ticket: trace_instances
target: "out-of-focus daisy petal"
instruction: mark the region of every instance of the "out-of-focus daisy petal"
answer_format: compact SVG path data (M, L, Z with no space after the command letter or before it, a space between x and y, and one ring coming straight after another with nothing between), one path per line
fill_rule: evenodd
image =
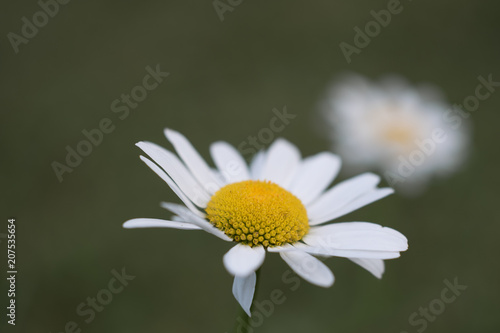
M170 228L188 230L201 230L201 228L196 225L190 223L184 222L172 221L159 219L147 218L137 218L126 221L123 225L123 227L128 229L137 228Z
M290 187L290 191L299 198L302 202L306 206L323 192L338 174L341 165L341 161L339 157L331 153L324 152L314 156L306 158L301 164L294 178Z
M220 141L214 143L210 146L210 150L212 158L219 171L227 183L232 183L250 179L250 174L246 163L238 151L232 146L226 142Z
M255 271L261 266L264 260L265 256L265 251L262 246L252 247L242 244L238 244L232 248L224 255L223 260L225 266L229 273L236 276L246 276Z
M167 128L164 132L166 137L172 144L177 152L193 175L209 194L213 194L220 188L221 184L208 165L185 136L178 132Z
M297 251L288 251L280 252L280 255L285 262L300 276L307 281L321 287L330 287L334 282L334 276L330 269L318 259L304 252L296 250Z
M383 274L385 270L385 265L383 260L379 259L356 258L355 258L349 258L351 261L357 264L368 271L373 275L378 278L381 279Z
M172 179L189 199L198 206L204 208L211 198L206 191L198 183L180 160L171 152L153 143L147 142L138 142L136 145L152 158Z
M396 187L401 194L414 195L421 193L434 176L441 177L449 175L463 164L470 139L468 119L462 119L461 126L455 126L448 118L447 114L452 108L443 97L442 92L434 87L413 87L400 77L386 77L374 83L362 77L351 75L333 84L322 104L322 112L325 134L330 138L334 151L342 157L348 170L357 172L364 170L377 168L382 172L392 187ZM446 139L440 140L435 133L441 133Z
M317 220L330 213L338 210L358 197L376 188L377 185L380 181L380 177L371 173L364 173L364 174L351 178L336 185L323 194L314 202L307 207L309 219L312 221Z
M251 314L250 311L255 291L256 281L256 274L257 273L253 272L247 276L235 276L232 289L233 294L235 298L250 318Z
M281 186L287 190L293 178L293 176L300 162L300 153L296 146L283 139L277 139L269 148L263 168L260 176L261 180L269 180Z

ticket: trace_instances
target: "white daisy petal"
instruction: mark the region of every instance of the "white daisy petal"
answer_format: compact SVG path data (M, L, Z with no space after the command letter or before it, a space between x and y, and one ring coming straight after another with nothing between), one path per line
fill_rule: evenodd
M380 181L380 177L371 173L364 173L364 174L351 178L336 185L323 194L313 203L307 207L310 220L317 220L330 213L338 210L358 197L376 188L377 185Z
M126 221L123 225L123 227L128 229L137 228L170 228L188 230L201 230L201 228L193 224L185 222L172 221L159 219L147 218L137 218Z
M306 206L323 192L338 174L341 165L341 161L339 157L331 153L325 152L306 158L301 164L293 181L289 190L298 197L302 202Z
M333 285L334 281L334 276L330 269L318 259L305 252L299 251L285 251L280 253L280 255L285 262L300 276L307 281L321 287L329 287Z
M238 182L250 179L250 174L246 163L238 151L231 145L225 142L220 141L213 143L210 147L210 152L215 164L227 183L231 183Z
M255 291L256 281L256 274L257 273L253 272L249 275L244 277L235 276L232 289L233 294L235 298L250 318L251 313L250 311Z
M174 213L183 219L184 221L192 223L193 218L192 216L192 212L184 206L175 203L161 202L160 205L163 208L169 210L169 211ZM203 219L206 216L202 216Z
M379 279L381 279L383 274L385 270L385 265L383 260L379 259L356 258L355 258L349 258L351 261L357 264L368 271L372 274Z
M266 160L265 160L261 174L261 180L268 180L277 184L286 189L288 189L300 161L300 153L296 146L283 139L277 139L270 147L267 153Z
M218 180L219 183L221 184L225 184L227 183L225 179L222 175L217 168L211 168L211 170L214 175Z
M172 179L189 199L198 206L204 208L210 199L209 195L198 183L180 160L171 152L151 142L138 142L136 145L152 158Z
M325 246L322 243L318 245L310 245L302 243L295 243L294 245L289 247L273 248L268 248L268 252L286 252L300 250L308 253L314 255L327 257L336 256L334 257L357 258L388 259L394 259L400 257L400 253L395 251L377 251L355 250L341 250Z
M185 223L186 221L184 219L177 215L173 215L171 218L172 221L183 222ZM190 223L189 221L188 223Z
M321 246L334 249L343 250L387 251L390 252L398 252L407 250L408 246L406 238L396 230L371 223L364 222L350 222L355 224L345 223L336 223L324 226L313 228L303 239L304 242L314 247Z
M317 225L325 222L330 221L354 211L373 202L377 201L395 192L392 188L381 188L379 189L375 189L369 192L362 195L339 209L330 211L329 213L320 218L311 219L309 223L311 225Z
M223 259L224 264L229 273L236 276L246 276L255 271L261 266L264 260L265 256L265 251L262 246L252 247L239 243L228 251L224 256Z
M321 235L322 232L330 230L334 232L346 231L350 231L362 229L369 230L378 230L383 229L387 233L389 233L395 237L400 238L402 241L407 242L407 238L403 234L396 230L389 227L384 227L378 224L369 222L339 222L321 226L316 226L311 228L309 234L317 235Z
M141 155L140 159L145 163L158 175L163 179L182 201L192 212L201 217L203 217L206 215L201 212L196 207L187 197L173 181L163 170L151 161L145 157Z
M252 179L256 180L261 178L261 174L267 154L264 150L260 150L259 152L255 154L250 165L250 169L251 177Z
M187 138L178 132L167 128L164 132L166 137L172 144L177 152L193 175L207 192L213 195L222 185L217 178L212 172L209 166L192 145Z
M222 231L218 229L205 219L200 217L196 215L184 206L172 203L162 202L161 205L164 208L180 216L186 220L198 226L202 229L214 235L223 240L227 241L231 241L233 240L229 237Z

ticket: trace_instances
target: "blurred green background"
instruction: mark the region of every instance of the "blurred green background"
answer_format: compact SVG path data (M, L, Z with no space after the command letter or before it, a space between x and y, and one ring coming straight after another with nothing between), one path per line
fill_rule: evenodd
M23 15L31 19L41 7L34 1L3 2L0 21L1 41L1 81L2 214L1 233L6 233L8 216L17 218L17 327L8 326L2 310L1 332L64 332L67 321L75 321L83 332L229 332L240 309L231 292L232 278L224 269L221 258L230 246L205 233L163 229L122 230L121 223L133 217L170 217L159 205L160 200L179 202L170 189L138 159L137 140L148 140L170 147L161 131L168 126L184 133L207 159L209 143L221 139L237 145L269 125L273 108L286 109L296 116L280 135L297 144L305 156L329 149L329 144L315 129L317 104L332 78L348 70L374 78L391 72L403 75L413 83L428 82L441 87L450 103L459 103L474 92L479 74L500 80L498 1L402 1L403 10L348 64L340 51L339 42L353 43L355 25L362 27L372 19L369 11L386 9L388 1L245 1L225 13L221 22L211 1L72 1L59 7L59 12L15 53L7 36L10 31L20 35ZM267 255L257 300L267 299L273 289L283 289L286 299L254 332L418 332L408 321L411 314L440 296L446 278L469 287L426 328L425 332L498 332L499 254L498 132L500 92L494 93L470 118L474 130L469 164L448 180L435 182L422 197L407 199L396 194L340 220L366 220L397 228L409 238L410 248L399 260L388 261L384 278L380 281L343 257L326 260L337 278L333 288L323 289L303 281L295 292L281 278L288 268L278 255ZM64 162L68 145L74 148L84 137L81 130L97 128L102 118L110 118L116 127L79 165L59 182L51 166L52 161ZM77 306L108 286L113 270L123 269L136 278L87 324L76 312ZM121 121L111 109L110 103L143 82L147 65L171 74ZM2 276L5 271L6 241L0 237ZM1 308L5 309L7 284L1 279Z

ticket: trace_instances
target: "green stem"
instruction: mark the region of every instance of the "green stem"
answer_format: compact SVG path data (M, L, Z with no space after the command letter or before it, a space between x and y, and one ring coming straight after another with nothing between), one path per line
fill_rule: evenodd
M243 320L240 322L236 320L234 328L234 332L238 333L242 330L238 331L238 327L243 324L243 327L248 328L250 325L249 320L250 322L250 318L240 305L240 313L236 319L240 318ZM255 288L254 295L253 299L257 298L256 297L259 285L260 279L261 268L259 268L256 272L256 283ZM253 306L253 300L250 309L250 313L252 312Z

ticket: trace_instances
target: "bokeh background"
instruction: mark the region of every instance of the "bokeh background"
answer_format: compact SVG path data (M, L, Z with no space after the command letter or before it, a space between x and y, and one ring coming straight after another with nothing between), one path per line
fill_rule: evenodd
M329 144L315 126L318 102L332 79L348 70L373 78L392 72L405 76L413 83L429 82L441 87L449 103L459 103L474 92L478 76L491 74L500 82L499 3L492 1L402 1L403 10L348 65L338 45L343 41L353 44L354 26L362 27L372 19L369 11L387 8L388 1L245 1L225 13L221 22L211 1L72 1L59 7L59 12L15 53L6 35L10 32L20 34L23 16L31 18L41 7L34 1L3 2L0 15L1 49L1 193L2 217L0 232L6 234L8 216L17 218L17 326L6 325L7 285L1 278L1 332L64 332L67 321L75 321L83 332L230 332L240 308L231 293L232 279L223 267L221 257L230 246L205 233L163 229L122 230L121 223L133 217L170 217L159 205L159 201L178 201L168 187L139 160L135 142L143 139L169 146L161 131L167 126L183 132L207 159L209 143L222 139L237 145L269 125L273 108L286 108L297 117L279 134L296 143L305 156L329 149ZM445 278L469 287L426 328L425 332L497 332L500 325L498 314L499 281L498 142L500 92L495 93L469 118L474 128L469 162L449 180L435 182L422 196L413 199L395 195L346 216L343 221L366 220L397 228L409 237L410 248L399 260L389 261L382 281L342 257L327 260L337 279L332 289L322 289L303 281L295 292L281 279L288 266L276 255L267 256L257 300L267 299L273 289L283 289L286 299L254 332L418 332L407 318L441 296ZM51 166L52 161L64 162L67 144L74 148L84 137L81 130L96 128L103 117L111 119L116 128L60 183ZM157 66L171 74L122 121L110 109L111 102L141 83L148 66ZM136 278L87 324L76 312L77 306L108 286L113 270L123 269ZM6 269L6 240L0 239L2 276Z

